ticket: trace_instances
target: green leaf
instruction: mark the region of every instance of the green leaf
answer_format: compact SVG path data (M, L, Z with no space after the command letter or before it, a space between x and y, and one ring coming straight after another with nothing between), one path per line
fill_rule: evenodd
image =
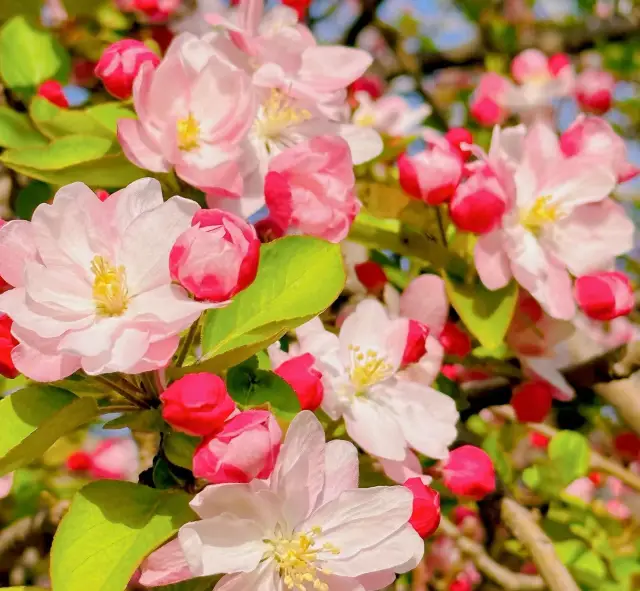
M0 74L6 86L20 93L31 95L37 86L46 80L53 79L66 83L70 70L70 58L67 52L51 33L36 29L22 16L16 16L7 22L0 31Z
M60 186L74 182L83 182L93 187L110 188L121 188L144 176L144 171L131 164L121 152L114 152L113 142L106 138L91 136L72 135L56 139L46 147L15 150L8 150L0 156L0 161L10 168L29 177Z
M191 371L222 369L237 364L279 338L288 330L296 327L316 316L332 304L342 290L345 280L345 273L339 246L316 238L299 236L290 236L262 246L260 264L257 277L253 284L237 295L228 307L210 311L206 315L203 328L202 348L204 353L203 360L211 360L204 366L194 366Z
M34 211L39 205L48 201L52 196L52 190L49 185L40 181L33 181L20 190L17 196L15 207L15 212L19 218L26 220L30 220Z
M114 138L117 133L117 122L122 119L137 119L136 114L130 110L124 107L119 103L106 103L86 109L85 113L95 121Z
M513 281L504 288L494 291L490 291L477 281L471 285L453 279L445 275L444 279L447 293L452 305L469 331L479 340L482 346L490 350L498 349L502 344L515 310L518 292L517 284Z
M494 464L497 473L501 480L507 485L513 482L514 475L512 466L508 456L502 448L500 444L498 431L493 431L483 442L482 447L490 457Z
M607 567L603 560L595 553L589 550L581 555L571 566L571 571L579 582L598 588L599 583L607 578Z
M187 435L187 434L176 432L171 432L164 440L163 449L167 458L172 464L192 471L193 461L193 456L196 448L200 442L202 438Z
M39 587L18 586L16 587L0 588L0 591L48 591L44 589Z
M23 148L43 146L48 143L47 139L38 132L33 126L27 115L19 113L8 107L4 106L0 106L0 147L9 148Z
M108 422L103 426L104 429L111 430L126 428L141 432L159 432L169 428L164 420L159 409L144 410L124 413L123 415Z
M566 565L570 565L576 561L587 549L586 545L583 541L576 539L569 539L554 543L554 548L561 561Z
M87 423L97 416L99 411L96 401L90 398L78 398L70 392L53 387L40 385L28 387L13 393L0 401L0 423L3 427L0 431L0 476L5 474L40 457L60 437Z
M78 135L98 136L113 139L115 135L101 124L85 110L60 108L42 97L35 96L31 102L29 110L31 118L38 129L46 136L53 139L70 135Z
M51 553L51 575L52 587L59 591L123 591L138 566L145 557L167 540L184 524L194 520L195 516L189 507L190 496L178 491L161 491L127 482L101 481L86 486L74 498L55 535Z
M229 370L227 376L227 386L229 393L236 403L243 409L266 406L279 417L286 420L292 420L294 416L300 412L300 404L295 393L288 383L273 372L253 368L246 364L242 364Z
M564 482L568 484L580 477L586 476L588 472L590 451L589 450L589 445L585 437L578 433L570 431L560 431L551 439L548 450L549 458L551 463L560 474Z

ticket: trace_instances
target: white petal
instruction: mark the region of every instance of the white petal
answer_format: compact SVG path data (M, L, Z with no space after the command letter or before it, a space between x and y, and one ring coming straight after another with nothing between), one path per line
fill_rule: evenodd
M216 591L283 591L284 589L280 578L273 561L265 561L254 572L230 575L224 576L217 584L214 589Z
M325 450L325 480L322 501L323 504L337 498L340 494L346 490L358 488L359 470L358 452L354 445L350 442L342 440L334 440L327 443Z

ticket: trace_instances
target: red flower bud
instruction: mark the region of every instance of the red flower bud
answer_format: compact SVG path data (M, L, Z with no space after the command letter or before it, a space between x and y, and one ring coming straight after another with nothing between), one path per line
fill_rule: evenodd
M472 591L473 588L471 583L467 577L463 575L459 575L449 586L449 591Z
M552 385L545 381L541 380L534 380L520 385L514 389L511 404L514 409L517 419L521 422L542 422L551 410L554 389Z
M455 494L464 497L479 500L495 490L495 471L492 461L486 452L476 446L466 445L450 451L449 458L443 470L443 484Z
M294 9L297 13L300 21L304 20L307 11L312 1L313 0L282 0L282 4L289 7Z
M69 106L68 100L64 94L62 85L57 81L53 80L44 81L38 88L37 93L38 96L42 97L61 108L68 108Z
M160 63L160 58L142 42L132 39L124 39L113 44L104 51L95 69L96 76L100 78L108 92L118 99L126 99L131 97L133 84L135 79L143 64L148 63L155 69Z
M446 354L464 357L470 353L472 346L470 336L453 322L447 321L443 329L439 338L440 342L444 348Z
M622 272L613 271L609 272L598 272L576 278L574 293L577 302L582 311L590 318L602 321L608 321L620 316L629 314L635 305L635 301L632 288L628 278Z
M550 442L550 438L538 432L531 432L529 435L529 441L532 446L536 448L546 450Z
M78 451L69 455L66 461L66 466L69 471L77 472L82 471L88 471L91 467L93 462L91 456L86 452L82 451Z
M315 359L313 355L309 353L290 358L277 367L275 373L288 383L297 395L302 410L309 410L314 411L319 407L322 401L324 393L324 388L322 382L322 374L316 369L313 366Z
M429 327L418 321L409 319L409 328L401 365L407 365L418 361L426 354L426 340L429 334Z
M471 155L471 151L468 149L463 149L460 144L473 144L473 137L471 132L465 128L452 128L445 134L445 138L464 160L468 160Z
M403 485L413 493L413 511L409 522L423 539L435 533L441 520L440 503L440 498L437 492L423 483L421 479L416 477L407 480Z
M571 61L568 55L564 53L557 53L548 58L548 67L552 74L556 76L566 67L571 65Z
M16 369L12 357L12 351L19 343L13 336L11 332L12 320L6 315L0 313L0 375L10 379L17 377L19 373Z
M169 386L160 396L163 403L162 416L175 429L191 435L202 436L208 435L221 429L225 421L235 409L235 403L228 394L224 381L216 375L205 373L195 373L186 375Z
M490 232L499 225L506 210L506 203L500 196L486 189L480 189L471 192L463 190L466 185L462 185L460 190L456 193L449 204L449 213L454 224L461 230L478 234L484 234Z
M365 261L354 266L354 269L359 281L365 286L368 292L376 295L380 293L386 284L388 280L383 267L374 261Z
M414 198L419 199L430 205L438 205L450 199L454 194L462 178L463 164L461 157L451 148L446 149L439 146L435 146L428 150L425 150L413 156L401 155L397 161L400 185L404 191Z
M366 75L356 79L350 87L350 91L353 93L360 92L367 92L373 100L380 98L384 93L384 83L382 79L374 75Z

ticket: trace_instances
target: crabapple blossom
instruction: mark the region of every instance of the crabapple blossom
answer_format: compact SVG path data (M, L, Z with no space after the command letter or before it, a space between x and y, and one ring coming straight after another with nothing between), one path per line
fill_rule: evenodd
M456 324L452 322L446 322L440 334L439 340L443 347L445 354L454 355L462 358L468 355L471 351L472 346L470 336Z
M13 318L12 333L20 343L12 352L12 358L18 371L35 380L48 382L61 379L81 369L91 375L121 371L133 374L164 367L176 351L182 331L186 329L211 305L192 301L182 287L172 284L169 269L169 252L176 237L186 229L199 206L192 201L175 196L164 203L159 181L142 178L114 194L104 203L85 185L78 183L65 186L57 192L51 204L40 204L29 221L13 221L0 228L0 273L14 288L0 295L0 310Z
M222 305L228 303L232 297L249 286L254 280L257 274L260 252L260 245L255 228L236 215L220 210L199 210L193 217L190 227L178 237L169 254L169 266L172 279L178 282L198 299Z
M352 116L352 122L362 127L370 127L391 137L406 137L420 135L426 129L422 124L431 112L430 106L424 104L420 105L412 105L399 95L385 95L377 98L364 88L355 92L354 97L358 105Z
M216 375L205 373L193 373L185 376L174 382L161 394L160 398L163 403L162 410L162 416L174 429L196 436L205 436L215 432L222 428L224 422L236 409L235 404L229 395L224 381Z
M522 422L542 422L546 417L551 409L553 394L553 386L545 381L539 380L525 382L514 389L513 396L511 400L511 404L515 412L517 419Z
M350 227L360 207L355 191L355 180L349 147L346 141L337 136L318 136L281 152L270 161L264 189L266 203L272 219L283 228L289 228L299 233L317 236L333 242L338 242L346 238Z
M498 127L494 132L488 162L500 182L507 197L508 206L500 227L479 237L475 247L475 263L482 282L492 290L504 287L513 276L541 305L550 316L561 319L570 319L576 313L570 274L579 275L612 265L614 257L631 249L633 240L633 224L620 206L607 197L617 182L614 173L607 162L588 155L566 158L561 151L556 134L545 124L537 123L527 130L517 128L506 135Z
M410 519L410 523L421 537L424 538L431 536L438 528L441 519L439 494L428 486L423 483L420 478L412 478L407 480L403 485L413 493L413 511Z
M384 81L379 76L373 75L364 75L357 79L350 85L349 90L354 95L359 92L365 92L373 99L379 99L384 93Z
M624 496L627 491L626 487L619 479L612 476L607 476L606 479L597 479L597 484L587 477L580 478L574 481L565 489L564 494L578 498L589 504L601 504L611 516L617 519L624 520L629 518L632 514L630 508L624 503Z
M280 446L281 430L275 418L270 412L262 410L248 410L234 415L225 422L222 427L203 440L195 452L193 460L193 472L196 477L205 479L213 483L248 482L255 478L268 478L273 470Z
M376 294L381 293L388 281L384 268L379 264L374 261L368 260L367 261L355 264L354 267L355 273L358 279L367 290L369 293Z
M581 109L587 112L597 115L601 115L609 111L613 103L613 94L615 89L616 81L612 74L606 71L591 69L583 72L577 77L575 87L576 98Z
M609 321L615 318L629 314L636 304L632 286L627 276L619 271L602 271L578 277L575 283L575 296L580 309L590 318L602 321Z
M465 128L450 128L444 135L445 140L455 149L458 151L463 160L467 160L471 155L470 149L462 146L464 144L473 145L473 137L470 131Z
M61 108L69 108L69 103L64 93L62 85L57 80L49 80L42 83L37 90L37 95L45 99L51 103Z
M71 472L84 472L94 479L137 481L140 462L138 448L135 442L129 438L111 438L99 442L91 451L76 451L67 458L66 465Z
M309 352L301 355L291 356L283 362L274 368L274 372L289 384L294 391L299 400L301 409L314 411L321 405L324 393L324 388L322 382L322 374L314 367L315 359Z
M429 329L425 324L409 318L409 324L406 344L403 354L401 365L404 366L417 362L426 354L426 340L429 334Z
M186 578L227 573L216 585L215 591L229 591L233 589L315 589L319 591L341 588L376 590L391 584L397 573L407 572L418 564L424 551L423 542L409 522L412 514L413 496L409 490L401 486L358 489L358 453L351 443L339 440L326 443L324 432L318 420L308 411L303 411L291 423L270 481L255 480L246 484L224 484L207 487L192 500L191 507L202 519L182 526L176 543L171 543L156 552L164 558L164 566L154 553L143 563L140 581L143 585L160 585Z
M444 485L455 494L460 496L478 500L495 490L495 469L489 456L480 448L469 445L465 445L451 451L448 459L442 471Z
M8 315L0 314L0 374L6 378L11 379L15 378L19 373L16 369L12 357L13 350L19 343L11 333L12 322Z
M95 68L95 75L102 80L103 84L110 94L119 99L126 99L131 97L134 82L143 65L148 63L152 69L159 65L161 59L149 47L140 41L132 39L124 39L109 46L103 53Z
M316 366L322 373L325 393L322 408L333 420L344 418L347 434L367 452L384 459L402 461L409 447L436 459L446 457L449 446L455 437L458 414L452 399L422 383L412 380L411 375L400 369L407 341L409 323L407 319L390 319L386 310L377 300L368 299L361 302L343 323L338 336L326 331L318 319L304 326L298 335L301 351L312 353L316 359Z

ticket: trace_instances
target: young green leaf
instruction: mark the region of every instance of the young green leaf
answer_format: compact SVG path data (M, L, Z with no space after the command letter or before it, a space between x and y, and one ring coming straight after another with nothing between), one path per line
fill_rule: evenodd
M28 387L13 393L0 401L0 423L3 427L0 431L0 475L6 474L40 457L56 441L64 435L89 422L99 414L98 406L95 400L90 398L78 398L70 392L49 386L39 385Z
M55 535L51 555L51 575L52 587L59 591L123 591L138 566L146 556L167 540L184 524L196 518L189 506L190 496L178 491L160 491L144 486L126 482L102 481L85 486L73 499L68 512L62 521Z
M33 126L27 115L17 112L6 106L0 106L0 147L9 148L25 148L43 146L48 145L48 140L39 132Z
M35 96L31 102L29 110L30 117L41 133L52 139L76 134L104 137L108 139L113 139L114 135L89 114L88 110L60 108L42 97Z

